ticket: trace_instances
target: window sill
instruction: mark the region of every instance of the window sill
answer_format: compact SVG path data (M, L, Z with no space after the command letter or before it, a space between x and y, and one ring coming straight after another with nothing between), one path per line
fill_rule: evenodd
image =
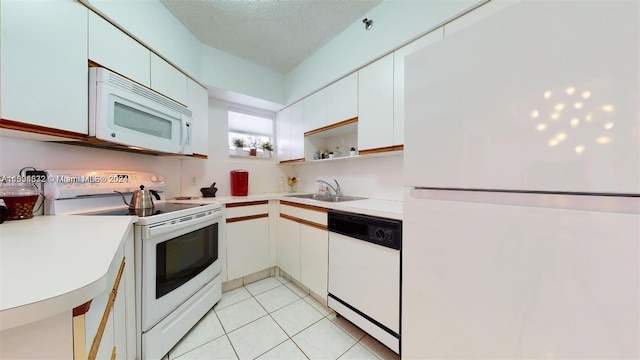
M234 158L256 159L263 160L273 160L273 156L263 156L263 154L259 153L257 155L253 156L249 155L249 151L243 151L242 153L238 153L234 150L229 150L228 153L229 157Z

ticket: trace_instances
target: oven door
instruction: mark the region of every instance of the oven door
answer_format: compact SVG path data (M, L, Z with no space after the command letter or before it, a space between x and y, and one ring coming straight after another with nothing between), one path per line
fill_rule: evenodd
M142 314L142 332L147 331L194 294L221 273L219 230L218 222L219 216L201 223L195 228L187 227L180 230L147 238L142 238L142 274L141 278ZM150 233L143 230L142 233Z

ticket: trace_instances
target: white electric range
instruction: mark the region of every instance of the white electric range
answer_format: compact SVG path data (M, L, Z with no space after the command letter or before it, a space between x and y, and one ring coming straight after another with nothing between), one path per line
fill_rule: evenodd
M136 288L136 329L137 357L147 359L162 358L221 298L221 271L219 229L218 223L222 214L222 204L178 204L162 200L154 202L154 208L131 210L124 202L119 192L127 199L142 185L161 194L166 187L163 177L155 173L113 170L48 170L45 188L45 213L51 215L138 216L138 221L134 225L134 252Z

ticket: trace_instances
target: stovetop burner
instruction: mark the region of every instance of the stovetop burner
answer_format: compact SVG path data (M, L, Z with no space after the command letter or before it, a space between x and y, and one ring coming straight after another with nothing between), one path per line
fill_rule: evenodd
M153 208L143 209L130 209L127 207L83 213L78 215L108 215L123 216L132 215L140 217L147 217L162 214L173 212L196 207L203 206L202 204L190 204L168 203L157 203Z

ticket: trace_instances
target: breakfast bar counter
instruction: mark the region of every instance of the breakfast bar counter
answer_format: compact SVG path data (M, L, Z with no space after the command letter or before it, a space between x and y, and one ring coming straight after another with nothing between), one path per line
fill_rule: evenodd
M134 216L77 216L37 216L31 219L8 221L0 225L0 331L9 329L44 319L72 309L92 299L109 288L110 265L128 235L132 236L131 228L138 218Z

